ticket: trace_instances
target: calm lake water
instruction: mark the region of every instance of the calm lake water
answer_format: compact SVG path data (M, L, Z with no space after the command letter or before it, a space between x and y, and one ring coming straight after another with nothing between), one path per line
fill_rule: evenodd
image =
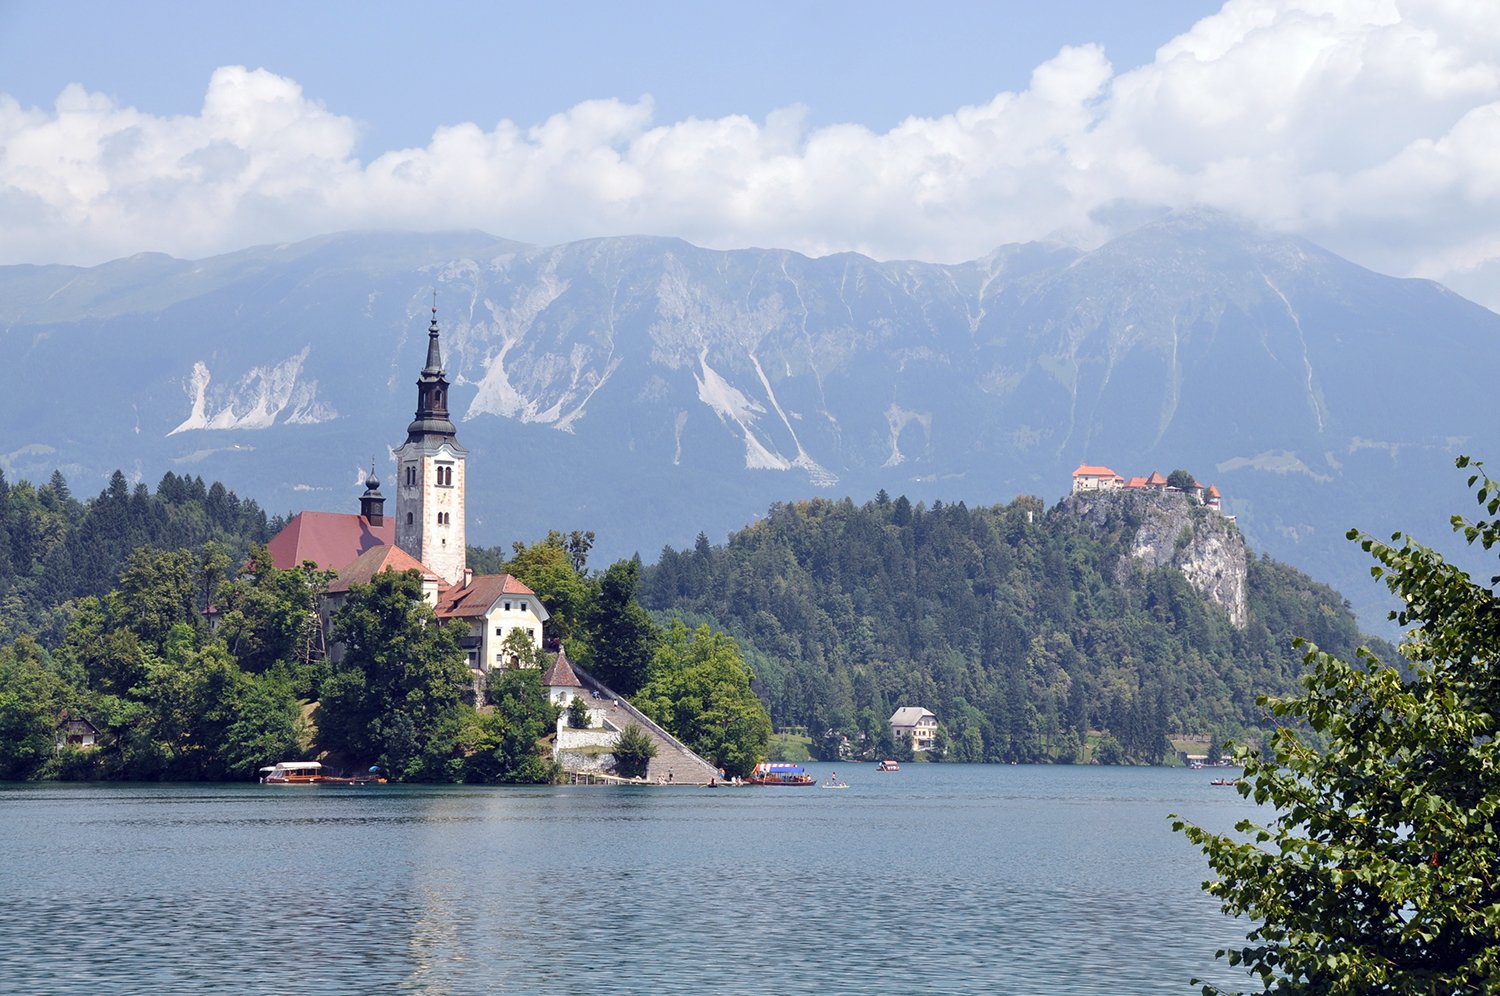
M834 766L850 789L534 788L275 788L256 785L0 785L0 991L32 993L482 993L1191 993L1194 974L1223 983L1249 981L1212 958L1215 948L1243 941L1243 926L1224 919L1198 886L1208 873L1201 855L1168 827L1170 811L1223 830L1256 808L1200 770L908 764L899 774L879 774L872 765L809 765L821 780Z

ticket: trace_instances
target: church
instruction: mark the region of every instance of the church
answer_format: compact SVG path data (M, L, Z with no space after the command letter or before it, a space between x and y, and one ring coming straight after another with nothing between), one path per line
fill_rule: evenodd
M503 649L506 638L519 629L535 647L540 647L548 615L536 593L511 575L475 576L467 566L465 524L466 450L459 442L447 406L449 384L442 363L437 311L434 305L428 335L426 362L417 381L417 408L403 443L392 452L396 462L395 515L388 518L373 464L356 514L303 511L267 544L272 561L278 569L289 569L309 561L335 573L321 611L326 634L329 621L355 584L367 584L382 570L415 570L421 573L423 594L440 619L462 620L469 629L461 641L476 679L496 669L514 667L518 662ZM335 661L341 653L335 644L328 649Z

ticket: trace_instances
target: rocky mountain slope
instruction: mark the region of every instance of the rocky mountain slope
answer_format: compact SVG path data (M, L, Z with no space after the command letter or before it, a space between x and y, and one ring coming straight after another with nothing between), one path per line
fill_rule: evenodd
M725 534L776 501L817 494L866 498L881 488L916 499L1006 500L1021 492L1059 499L1078 462L1104 463L1127 475L1181 467L1218 486L1253 543L1349 591L1368 623L1380 615L1380 596L1343 534L1349 526L1436 532L1464 499L1450 460L1460 450L1486 455L1489 382L1500 358L1500 317L1426 281L1384 278L1298 239L1275 237L1216 214L1188 214L1154 223L1089 252L1059 246L1011 245L964 265L880 262L848 253L817 259L777 250L708 251L671 239L623 237L536 248L477 233L340 235L191 262L147 254L95 267L0 267L0 469L41 481L60 467L80 494L93 493L115 467L152 482L168 469L218 478L273 510L353 508L371 456L380 470L411 414L428 310L436 291L459 434L471 451L470 537L493 545L559 528L596 529L602 558Z

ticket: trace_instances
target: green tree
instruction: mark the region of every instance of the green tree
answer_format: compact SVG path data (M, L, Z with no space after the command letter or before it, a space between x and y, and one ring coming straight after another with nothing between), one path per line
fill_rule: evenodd
M541 600L548 613L547 631L562 642L572 641L586 621L594 596L593 586L578 568L586 560L587 550L592 541L587 534L574 533L571 537L554 530L542 541L529 545L518 542L512 545L514 552L505 569L533 590Z
M1180 490L1185 491L1192 487L1195 478L1190 472L1184 469L1175 469L1168 475L1167 482L1168 486Z
M569 727L573 729L588 729L590 718L590 711L587 700L581 696L574 696L570 702L567 710L568 722Z
M548 698L540 683L541 673L535 669L492 673L488 696L493 710L475 718L471 747L466 760L465 779L472 782L545 784L556 780L560 771L545 740L556 728L559 710Z
M131 554L115 591L105 600L112 623L127 627L145 643L159 647L174 627L180 623L195 628L201 626L199 583L202 566L193 552L188 550L159 550L144 546Z
M236 579L219 585L215 599L219 613L218 632L244 671L262 673L282 661L300 680L302 694L316 695L316 682L309 673L314 661L322 658L321 624L317 611L317 601L331 577L304 565L288 570L276 569L265 546L255 545L245 571ZM210 559L206 567L217 568L217 562Z
M1174 825L1204 851L1217 879L1204 885L1228 913L1252 920L1246 947L1218 953L1255 976L1266 993L1493 993L1500 985L1500 641L1500 576L1485 587L1432 551L1397 533L1388 544L1351 531L1403 607L1393 618L1409 629L1401 648L1410 665L1395 666L1362 649L1352 664L1309 645L1305 657L1312 670L1300 695L1267 702L1276 716L1297 723L1276 730L1267 753L1241 752L1246 771L1239 792L1272 809L1267 824L1238 823L1238 837L1216 834L1174 817ZM1478 500L1490 519L1454 520L1454 528L1487 551L1500 541L1500 488L1474 463Z
M320 745L364 762L374 760L399 780L453 780L461 775L460 741L464 720L464 701L471 688L471 676L459 644L460 624L441 625L423 596L418 571L378 573L369 585L352 585L347 602L334 613L334 640L343 645L343 654L325 684L316 717Z
M771 732L769 713L750 687L752 675L742 659L733 638L702 625L693 632L677 620L660 643L651 665L651 679L635 699L643 712L729 776L746 776L765 756Z
M511 630L501 642L500 651L509 669L544 669L552 663L553 656L546 653L537 645L527 631L518 627Z
M620 733L613 751L616 771L619 775L629 778L644 777L650 762L657 754L656 745L644 729L634 723L629 723Z
M635 599L640 577L639 564L633 560L622 560L610 566L600 580L598 595L589 617L590 649L584 664L601 682L624 695L634 695L648 680L652 659L661 638L660 630Z
M0 647L0 780L21 780L36 776L55 753L59 715L71 698L71 690L49 667L43 649L28 637L22 637L12 645Z

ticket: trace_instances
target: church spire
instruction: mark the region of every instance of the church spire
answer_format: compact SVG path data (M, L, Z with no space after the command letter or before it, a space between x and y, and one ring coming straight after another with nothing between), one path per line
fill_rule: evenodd
M428 331L429 337L426 365L422 372L424 378L431 376L441 377L444 372L442 367L439 342L439 330L436 317L437 312L436 299L436 291L434 290L433 297L432 316Z
M414 419L408 428L408 441L417 442L429 437L453 438L457 432L450 418L447 403L448 383L442 366L435 291L429 332L429 339L426 364L417 382L418 392L418 404Z

